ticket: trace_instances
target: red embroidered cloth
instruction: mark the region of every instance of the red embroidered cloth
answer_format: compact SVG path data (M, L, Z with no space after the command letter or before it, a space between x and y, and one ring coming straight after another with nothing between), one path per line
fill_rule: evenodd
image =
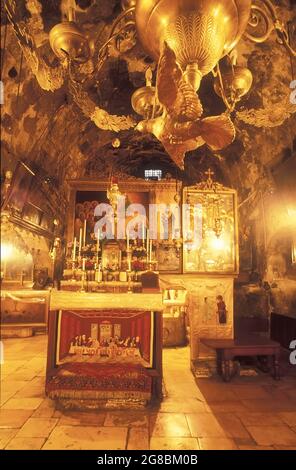
M148 374L145 368L138 365L122 365L118 366L100 365L94 364L68 363L59 367L56 373L52 373L47 379L46 390L48 392L61 389L67 390L72 389L81 390L118 391L141 392L151 392L152 379Z

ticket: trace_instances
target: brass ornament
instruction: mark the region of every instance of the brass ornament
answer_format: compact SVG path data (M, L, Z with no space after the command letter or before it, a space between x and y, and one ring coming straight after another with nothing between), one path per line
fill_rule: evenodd
M136 6L137 0L121 0L121 7L123 11L127 10Z
M251 8L251 0L137 0L135 18L139 39L146 50L156 60L160 58L164 40L175 53L177 62L184 72L189 67L190 82L197 92L201 78L212 70L220 59L230 52L239 41L248 24Z
M177 166L182 169L184 168L184 159L186 152L196 149L206 143L214 150L218 150L230 144L233 140L235 136L235 128L230 118L225 114L218 116L213 116L202 119L203 109L200 101L192 86L188 82L176 60L175 52L165 43L164 46L162 56L159 62L157 82L157 97L164 110L161 116L152 119L148 119L139 123L135 130L145 133L152 133L162 144Z
M152 86L152 72L151 68L148 68L145 73L146 81L146 86L140 88L133 93L131 100L132 107L134 111L145 119L147 119L158 116L160 115L162 110L161 106L158 101L156 95L156 88Z
M214 87L216 94L225 100L227 105L230 109L234 108L235 104L240 101L242 97L246 95L249 91L252 85L253 81L253 77L251 72L248 68L236 65L230 65L222 74L215 77L214 82Z
M88 61L90 57L90 47L89 42L84 33L74 21L65 21L54 26L49 33L50 46L55 54L61 61L70 60L79 63L84 63Z
M116 149L120 148L121 144L121 142L119 138L114 138L116 139L113 139L112 143L112 147Z
M34 35L33 36L32 25L27 21L19 21L19 13L17 9L19 6L20 2L16 3L16 0L7 0L5 3L5 9L8 19L12 26L15 35L18 41L28 65L36 79L40 87L44 90L54 92L63 86L65 78L65 68L60 65L54 67L48 64L48 63L41 51L37 46ZM34 18L34 33L43 34L44 32L44 28L43 21L40 14L36 14Z
M145 87L140 88L133 93L131 101L132 107L135 112L139 115L146 119L152 117L154 105L155 103L156 91L155 87Z
M281 21L277 14L276 8L271 0L257 0L252 2L251 11L247 29L244 33L244 37L258 44L265 42L270 36L273 31L276 33L279 43L283 45L292 59L296 57L296 50L293 46L289 33L288 26ZM263 32L260 27L263 23Z

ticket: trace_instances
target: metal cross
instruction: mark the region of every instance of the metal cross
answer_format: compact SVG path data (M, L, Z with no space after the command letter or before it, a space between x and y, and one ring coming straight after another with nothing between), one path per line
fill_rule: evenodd
M205 172L205 175L207 175L209 180L212 180L212 175L213 177L214 173L210 168Z

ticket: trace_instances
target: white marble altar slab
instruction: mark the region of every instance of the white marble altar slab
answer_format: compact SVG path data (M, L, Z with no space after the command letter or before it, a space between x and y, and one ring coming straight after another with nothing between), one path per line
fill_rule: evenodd
M136 309L145 311L149 310L154 311L163 311L162 294L157 293L153 294L145 294L141 293L137 294L129 293L89 293L73 292L52 290L50 302L50 310L75 309L98 309L102 308L106 309L111 308L117 309L124 308Z

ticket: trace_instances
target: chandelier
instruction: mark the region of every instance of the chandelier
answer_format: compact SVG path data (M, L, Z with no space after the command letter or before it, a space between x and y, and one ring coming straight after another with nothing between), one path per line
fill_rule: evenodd
M290 44L287 27L279 20L272 0L121 0L122 11L112 25L107 39L101 45L98 38L91 37L76 21L76 0L68 0L68 15L67 20L55 25L49 33L49 41L53 51L60 61L60 66L52 66L44 59L42 51L36 45L30 29L25 22L19 22L15 14L16 0L7 0L5 4L8 17L12 24L27 61L42 88L53 91L61 87L67 77L70 91L76 104L100 129L118 132L132 128L143 133L152 133L162 144L177 166L183 169L185 153L206 144L215 151L228 145L235 139L235 128L230 117L236 105L249 91L252 85L252 75L249 69L237 64L236 46L243 37L256 43L263 43L275 31L279 43L283 45L292 57L296 57L296 52ZM137 90L131 98L132 108L143 119L138 123L133 117L111 115L94 102L84 87L87 77L100 70L113 51L117 56L134 47L137 40L156 63L156 75L153 82L153 74L150 69L146 70L146 86ZM211 72L214 77L214 90L222 99L226 108L223 114L216 116L204 116L203 106L198 95L202 78ZM34 0L34 14L36 15L38 1Z

